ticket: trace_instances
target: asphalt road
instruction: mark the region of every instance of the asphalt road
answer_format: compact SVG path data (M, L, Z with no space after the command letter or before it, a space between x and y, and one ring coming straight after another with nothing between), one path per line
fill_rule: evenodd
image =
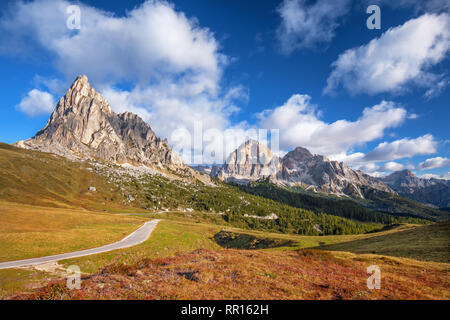
M43 257L21 260L0 263L0 269L4 269L22 267L37 265L45 263L91 255L126 248L137 245L147 240L155 227L160 220L155 219L146 223L141 227L123 239L117 242L103 246L95 248L79 251Z

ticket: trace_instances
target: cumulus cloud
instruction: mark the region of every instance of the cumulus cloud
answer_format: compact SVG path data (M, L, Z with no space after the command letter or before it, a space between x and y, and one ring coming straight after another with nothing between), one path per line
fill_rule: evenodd
M420 170L433 169L438 168L449 167L450 165L450 159L442 157L436 157L434 158L427 159L423 162L422 162L418 165L418 169Z
M55 102L53 97L50 93L38 90L39 89L33 89L26 95L15 108L23 112L29 116L36 116L44 114L47 114L51 112L55 106Z
M284 0L277 10L282 20L281 24L277 31L277 36L283 53L288 54L297 49L309 48L313 48L320 44L327 44L334 38L336 30L342 18L350 9L351 0L340 0L332 1L316 0L313 4L309 4L304 0Z
M404 165L400 163L392 161L385 163L381 168L382 171L398 171L404 169Z
M153 129L160 135L169 139L177 151L181 152L182 148L193 147L195 153L201 153L201 143L198 147L193 144L194 136L204 133L209 130L217 130L225 140L224 131L233 128L228 117L238 109L233 102L235 98L247 96L243 88L235 88L219 99L213 100L206 94L190 95L179 86L167 84L167 86L150 86L143 88L137 87L130 91L109 87L105 87L101 91L111 104L116 112L130 111L139 115L150 124ZM197 133L194 132L196 127L200 126ZM146 106L151 105L151 110ZM186 158L187 162L193 161Z
M405 170L403 169L414 170L415 168L413 164L407 163L405 164L393 161L389 161L379 165L376 161L369 161L365 159L365 155L362 153L356 153L348 155L333 156L331 160L342 161L354 169L360 170L366 173L376 177L380 177L385 176L395 171Z
M407 84L411 83L426 88L431 88L441 81L441 76L431 72L430 68L442 61L448 54L450 47L450 18L447 13L439 14L425 14L415 19L411 19L402 25L388 30L378 38L371 40L368 44L355 48L350 49L339 55L338 59L332 64L333 70L327 80L327 85L324 90L325 93L333 93L337 87L343 86L350 94L367 93L372 95L385 92L398 93L404 91ZM427 93L431 95L436 91Z
M428 174L423 174L417 177L428 179L433 179L431 178L437 179L450 180L450 172L446 172L448 173L440 174L442 175L427 173Z
M309 149L313 152L328 155L337 155L345 153L350 148L382 137L386 129L395 127L402 123L408 114L405 109L401 107L397 107L393 102L384 101L377 105L370 107L364 109L361 116L356 121L340 120L330 123L326 123L320 119L320 111L316 106L312 105L310 96L306 95L295 94L284 104L274 109L266 110L259 114L260 124L261 127L271 129L280 129L280 148L286 150L298 146L302 146Z
M63 0L38 0L33 2L17 2L2 16L1 29L10 32L3 38L10 41L10 45L2 41L1 50L23 50L29 48L30 41L56 55L56 63L60 71L72 78L81 73L89 74L90 79L99 82L122 80L143 81L154 80L164 75L176 75L181 72L187 73L191 79L196 79L200 89L205 88L215 90L216 81L221 72L221 64L226 62L226 57L218 52L218 44L213 35L207 28L201 28L195 20L189 19L182 13L175 10L172 5L162 1L148 1L127 13L125 17L117 17L112 14L80 3L81 30L71 30L66 27L66 10L70 3Z
M64 0L37 0L32 2L15 2L5 11L0 21L0 31L3 35L0 41L0 52L5 54L24 55L31 59L35 50L46 51L57 70L70 82L79 74L87 74L92 85L105 95L115 112L132 111L148 121L157 134L165 138L173 145L179 142L171 140L175 130L186 130L193 137L194 123L201 120L205 129L212 128L224 130L230 127L229 115L239 110L236 103L247 103L248 91L241 86L227 86L222 80L223 71L228 63L228 58L220 52L220 44L209 29L201 26L195 18L189 18L166 1L150 0L119 17L91 6L79 3L81 15L81 30L69 30L66 26L66 9L71 3ZM56 89L61 82L39 78L39 82ZM187 138L185 148L192 144Z
M411 139L407 138L402 139L391 142L385 142L381 143L373 150L368 153L364 156L364 160L369 161L386 161L412 157L416 155L423 155L432 154L437 151L437 143L434 138L431 134L427 134L422 136L415 139Z

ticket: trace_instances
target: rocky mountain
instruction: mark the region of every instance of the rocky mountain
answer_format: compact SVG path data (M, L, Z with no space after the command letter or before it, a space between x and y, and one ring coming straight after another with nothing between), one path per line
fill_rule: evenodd
M191 169L186 166L178 155L171 150L166 141L157 137L148 124L135 114L128 112L118 114L113 112L107 100L100 95L95 89L91 87L86 76L82 75L77 77L66 93L58 102L45 127L33 137L27 140L14 143L19 147L53 153L69 158L77 158L95 160L120 164L128 163L135 165L143 165L153 168L168 169L187 172Z
M417 177L408 170L404 170L395 172L388 176L379 179L388 185L402 196L416 201L441 207L450 207L450 181L432 178L430 179L421 178Z
M274 156L269 148L260 142L253 140L248 140L229 155L223 167L212 171L212 174L222 180L238 183L247 183L250 181L266 178L276 181L277 174L280 172L281 166L280 157Z
M299 147L289 152L282 158L273 155L269 148L257 141L249 140L243 144L230 155L225 165L214 174L222 180L243 183L268 178L273 182L281 185L298 186L311 190L340 195L346 195L358 198L364 198L364 192L362 186L391 193L395 193L392 189L382 182L360 171L352 170L342 162L332 161L321 155L312 155L307 149Z
M378 190L393 193L393 190L383 183L359 170L354 170L350 168L343 162L332 161L321 155L312 155L306 148L298 147L285 155L282 160L282 171L280 176L281 180L289 184L294 185L300 183L306 184L312 187L317 187L318 190L329 194L346 195L358 198L364 198L364 190L360 187L367 187Z

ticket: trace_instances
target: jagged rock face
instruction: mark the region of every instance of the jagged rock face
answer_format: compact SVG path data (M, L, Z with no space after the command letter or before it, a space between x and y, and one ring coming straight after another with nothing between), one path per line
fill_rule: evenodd
M25 141L16 142L16 146L54 153L66 157L75 157L85 159L94 159L108 162L121 163L141 164L152 167L169 168L175 170L186 168L180 157L171 150L166 141L157 137L148 124L136 115L128 112L119 114L113 112L107 100L102 97L96 90L91 87L86 76L78 76L66 94L59 101L46 126L36 134L36 136Z
M364 196L360 186L367 186L374 189L389 192L394 192L390 188L376 179L360 171L353 170L342 162L332 161L321 155L313 155L305 148L298 147L285 155L282 160L282 167L281 180L291 184L299 184L303 183L312 186L316 186L318 190L328 193L353 196L352 197L364 198Z
M426 179L417 177L408 170L404 170L395 172L388 176L379 179L388 185L402 196L416 201L441 207L450 207L450 181L432 178L430 179Z
M261 143L254 140L248 140L229 155L226 162L223 167L211 173L225 181L242 182L246 182L265 178L269 178L275 180L276 176L280 169L280 159L272 154L271 150Z
M267 147L260 143L250 140L242 145L230 155L226 164L219 170L211 174L216 176L223 180L245 183L249 181L262 179L268 177L272 182L283 185L299 186L331 194L346 195L358 198L364 198L364 193L361 187L368 187L386 192L395 193L392 189L380 181L360 171L356 171L351 169L342 162L330 161L326 157L319 155L312 155L306 148L298 147L285 155L282 159L275 157Z

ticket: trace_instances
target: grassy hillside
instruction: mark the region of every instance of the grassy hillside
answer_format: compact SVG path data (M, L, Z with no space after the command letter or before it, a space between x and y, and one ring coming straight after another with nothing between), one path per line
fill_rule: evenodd
M83 280L82 291L67 292L64 282L49 285L37 291L31 290L28 283L33 282L35 287L46 284L56 276L28 270L0 270L0 296L10 296L22 292L27 293L20 298L43 298L47 299L76 298L148 298L153 299L214 298L247 299L251 298L314 299L388 299L410 298L432 299L449 297L449 282L441 277L448 272L448 265L400 258L391 258L373 255L364 255L339 252L327 254L315 251L306 251L302 249L323 245L377 237L377 233L356 235L306 236L274 233L226 227L200 222L194 217L177 218L173 220L166 218L157 226L149 240L137 246L92 256L60 261L63 266L78 265L82 271L91 275ZM268 239L285 245L261 250L222 250L216 235L224 232L231 233L242 239ZM368 275L364 271L371 264L379 265L383 271L383 291L367 290L365 283ZM404 225L379 233L386 235L413 228L414 226ZM249 244L247 240L238 244L242 248Z
M448 214L444 212L426 207L409 200L401 198L401 203L406 202L414 211L404 209L404 213L397 212L395 200L400 197L393 198L390 200L393 207L392 212L385 212L388 210L383 206L383 212L373 210L365 207L353 200L347 199L340 199L315 195L306 194L295 190L282 188L267 182L256 182L248 185L240 185L236 187L247 193L263 197L295 207L313 211L317 213L322 212L355 220L367 222L374 222L387 224L400 223L425 223L424 219L434 221L447 218Z
M102 177L93 173L90 165L83 162L73 162L58 156L51 154L21 149L0 142L0 200L39 206L67 208L81 208L97 210L124 211L123 198L119 199L116 193L111 189L112 185ZM89 186L96 186L97 192L88 191Z
M154 258L141 260L134 265L111 264L99 272L84 278L81 290L68 290L65 281L52 283L36 291L15 296L18 299L149 299L154 300L169 299L359 299L450 299L450 279L442 276L449 269L447 265L396 258L389 258L372 255L356 256L350 254L337 256L332 254L313 250L288 251L288 252L232 250L210 250L202 249L186 253L180 253L170 258ZM382 270L381 290L368 290L366 283L368 276L366 267L375 264Z
M448 211L436 209L421 203L419 203L409 199L401 197L397 195L371 189L366 189L362 191L364 192L365 199L360 202L366 206L375 210L399 216L408 216L422 218L434 221L438 221L450 219L450 215Z
M356 253L369 253L411 258L430 261L450 262L450 221L445 221L431 225L418 227L416 228L395 233L386 234L364 239L360 239L342 243L324 246L320 247L325 250L346 251Z

